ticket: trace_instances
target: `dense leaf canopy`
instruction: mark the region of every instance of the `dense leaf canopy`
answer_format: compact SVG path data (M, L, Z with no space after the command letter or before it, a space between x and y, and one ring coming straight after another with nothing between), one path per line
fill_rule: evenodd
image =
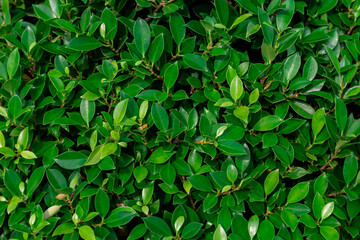
M63 239L67 240L130 239L286 240L291 239L330 240L359 238L360 224L360 176L358 172L360 123L360 78L359 73L360 37L360 2L356 0L206 0L0 0L0 239Z

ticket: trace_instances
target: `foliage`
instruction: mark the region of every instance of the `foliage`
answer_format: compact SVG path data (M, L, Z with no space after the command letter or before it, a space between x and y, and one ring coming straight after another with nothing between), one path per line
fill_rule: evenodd
M358 171L360 123L359 99L360 3L355 0L320 0L316 1L274 0L222 0L206 1L184 0L49 0L43 1L1 0L0 24L0 239L212 239L216 240L281 239L346 239L359 238L360 224L360 175Z

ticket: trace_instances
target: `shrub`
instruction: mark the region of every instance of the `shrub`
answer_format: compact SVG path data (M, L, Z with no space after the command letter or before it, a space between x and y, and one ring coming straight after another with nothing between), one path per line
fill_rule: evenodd
M216 240L281 239L345 239L358 238L360 227L360 177L358 173L360 121L359 116L359 66L360 43L358 30L360 9L359 1L345 0L296 1L292 0L221 0L207 1L183 0L54 0L38 1L2 0L0 19L0 165L0 239L212 239Z

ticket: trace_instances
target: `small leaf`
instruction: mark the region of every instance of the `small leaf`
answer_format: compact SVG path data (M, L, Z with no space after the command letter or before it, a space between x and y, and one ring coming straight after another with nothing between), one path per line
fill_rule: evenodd
M166 237L171 236L172 236L172 233L169 227L166 222L162 219L158 217L154 216L150 216L150 217L143 218L143 220L146 226L149 230L155 234Z
M331 62L333 65L338 74L340 75L340 64L338 58L337 59L336 55L332 49L325 45L324 46L326 51L331 61Z
M61 154L54 158L54 159L62 168L71 170L81 168L85 163L88 157L84 154L80 152L70 151L68 151Z
M219 224L216 229L214 233L213 240L226 240L228 239L225 231L221 225Z
M14 171L9 169L5 169L4 179L3 180L6 187L12 194L18 196L22 196L22 194L19 187L21 180L19 176Z
M188 179L193 187L201 191L208 192L212 191L212 185L209 179L202 175L194 175L190 177L188 177Z
M347 109L345 104L341 99L337 98L336 97L335 106L335 113L336 121L337 125L340 130L340 131L344 131L345 128L347 123Z
M150 29L147 23L147 22L140 18L138 18L135 22L133 31L134 33L135 44L137 48L142 55L144 57L150 45L151 37L150 33Z
M330 226L320 226L320 232L323 237L327 240L339 240L340 238L338 231L334 228Z
M127 108L128 103L128 99L127 99L120 101L115 107L113 114L114 123L115 125L119 125L123 119L125 115Z
M329 202L331 203L327 203L322 209L321 214L321 219L323 220L329 217L332 213L334 209L334 202Z
M152 64L155 64L160 58L164 50L164 34L162 33L155 38L151 44L148 55L149 55L149 59Z
M290 203L295 203L300 201L306 197L309 191L309 187L310 183L308 182L303 182L299 183L292 188L288 196L287 201L288 205Z
M205 72L208 71L207 67L206 60L200 56L196 54L185 54L183 57L184 63L192 68L196 70Z
M82 117L87 124L91 121L95 114L95 103L94 101L90 101L83 99L82 100L80 106L80 112Z
M86 225L85 226L81 226L79 229L79 233L81 237L85 240L96 240L94 232L92 228Z
M226 175L227 173L227 178L228 178L230 182L234 183L237 179L238 175L238 171L234 164L230 164L227 168Z
M253 239L256 234L258 230L259 224L259 217L256 215L252 215L254 216L250 217L248 224L248 228L249 234L251 239Z
M166 111L160 104L156 103L155 102L152 106L151 113L152 117L157 128L161 131L166 131L169 127L169 117Z
M175 42L178 46L182 43L185 37L186 31L185 23L181 15L177 13L173 13L170 17L169 22L170 26L170 30L173 38Z
M312 130L314 135L318 135L320 133L323 128L325 124L325 120L324 115L325 117L325 112L324 108L319 108L314 114L312 118Z
M179 75L179 71L177 62L168 67L165 72L164 77L164 82L167 89L169 89L173 87Z
M67 48L77 51L89 51L94 50L102 46L102 43L100 42L96 39L92 37L86 36L82 36L84 37L73 38L69 43L67 46Z
M343 170L343 174L345 182L348 185L353 181L357 174L358 170L358 161L355 155L353 153L345 158Z
M158 147L150 156L148 160L149 162L157 164L162 164L168 161L170 158L175 152L170 152L164 151L164 148L162 147Z
M279 181L279 171L278 169L269 173L265 180L264 185L265 194L268 195L275 189Z
M277 127L282 123L285 121L281 119L281 118L275 115L271 115L264 117L257 122L253 128L254 130L259 131L269 131Z
M273 225L270 221L266 219L261 222L258 231L257 236L259 240L267 240L274 239L275 235L275 230Z
M18 50L16 47L10 54L7 63L7 70L9 78L10 79L12 79L15 74L16 73L19 66L20 60L20 55Z
M100 188L97 193L95 197L95 208L97 212L98 212L100 217L104 218L107 214L109 212L110 206L110 201L108 196L103 189Z
M243 84L241 80L238 76L235 76L232 80L230 86L230 92L231 96L235 102L236 101L242 96L244 90L243 89Z

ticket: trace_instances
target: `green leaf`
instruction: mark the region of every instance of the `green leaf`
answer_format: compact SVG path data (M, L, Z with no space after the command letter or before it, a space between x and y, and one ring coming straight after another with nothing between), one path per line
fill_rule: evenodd
M65 113L65 109L63 108L55 108L46 112L43 117L43 125L45 125L53 122L58 119Z
M212 189L212 185L209 179L206 177L202 175L194 175L190 177L188 177L188 179L193 187L201 191L207 192L211 192L213 188Z
M268 63L270 63L275 59L276 55L275 49L269 44L267 43L263 43L261 46L261 52L264 59Z
M121 101L115 106L113 114L114 123L115 125L119 125L123 119L125 115L127 109L128 103L128 99L126 99Z
M244 90L243 88L243 84L241 80L238 76L235 76L232 80L230 86L230 92L231 96L235 102L236 101L242 96Z
M216 0L214 1L215 5L215 8L218 16L221 22L224 26L226 26L229 19L229 8L228 4L226 0Z
M60 235L69 234L74 232L75 227L73 223L65 223L60 225L54 230L54 231L52 235L53 237L56 236Z
M94 165L98 163L101 159L102 150L104 146L105 145L100 145L96 147L91 153L87 159L84 165L86 166L89 165Z
M47 169L46 172L47 178L51 185L55 190L60 189L66 188L68 186L67 183L67 182L63 174L59 171L55 169Z
M338 1L339 0L322 0L318 3L320 3L319 8L318 6L317 14L322 14L327 12L334 8L337 5Z
M146 228L145 224L141 223L141 224L136 225L130 233L128 238L126 239L130 240L134 240L139 239L147 232L147 226Z
M54 158L54 159L58 165L62 167L62 168L71 170L76 169L83 167L88 157L84 154L80 152L70 151L68 151L61 154Z
M319 193L321 194L319 195L324 195L325 191L326 192L328 185L328 181L327 177L325 173L321 174L315 181L314 188L314 193L318 192Z
M181 234L182 238L186 239L190 239L194 237L200 230L203 225L203 224L196 222L192 222L188 224L187 223L183 229Z
M321 215L321 219L323 220L327 218L331 215L334 210L334 202L330 202L328 203L322 208Z
M51 19L56 18L56 17L55 13L51 10L51 8L45 5L32 5L37 16L43 20L46 21Z
M279 171L278 169L269 173L265 180L264 185L265 194L268 196L276 187L279 181Z
M150 45L151 38L149 25L143 19L139 18L135 21L134 28L133 28L135 44L138 50L142 55L144 58L146 53Z
M320 133L323 128L325 124L325 120L324 115L325 117L325 112L324 108L319 108L314 114L312 118L312 130L314 135L318 135Z
M327 240L339 240L340 238L338 231L334 228L330 226L320 226L320 232L323 237Z
M167 89L169 89L173 87L176 82L177 79L179 75L179 70L177 62L168 67L165 72L164 77L164 82Z
M106 8L105 8L102 13L101 15L101 19L104 24L106 29L105 40L114 40L115 37L117 33L117 29L118 25L116 15L110 9Z
M337 98L336 97L335 106L335 113L336 121L337 125L340 130L340 131L344 131L347 123L347 118L348 114L347 113L347 109L345 104L341 99Z
M85 226L81 226L79 229L79 233L81 237L85 240L96 240L94 232L92 228L86 225Z
M288 83L293 79L298 72L300 68L301 62L301 58L299 54L300 53L296 53L287 58L284 64L284 73L285 81Z
M293 213L287 210L283 210L281 213L281 217L282 219L286 224L286 225L290 227L293 232L294 232L298 224L298 220L297 216Z
M156 103L152 104L151 113L153 119L156 126L160 131L164 131L168 130L169 126L169 117L166 111L160 104Z
M168 162L168 163L161 168L160 172L160 176L163 181L167 184L171 186L174 184L176 176L176 171L174 167Z
M221 140L223 141L219 141L218 146L219 149L225 153L231 156L238 156L245 155L246 153L244 147L238 142L231 140Z
M109 214L108 218L106 218L104 222L107 226L112 228L121 226L126 224L132 220L137 214L135 210L129 207L125 207L120 207L115 209Z
M26 186L27 194L29 197L38 187L42 181L43 178L45 173L46 168L43 166L40 167L35 169L32 173L27 183L27 188Z
M280 4L285 6L285 8L284 9L280 9L276 15L276 22L278 31L281 33L286 29L289 24L290 23L295 11L295 1L293 0L286 0Z
M96 49L100 47L102 47L103 44L95 38L87 36L82 36L84 37L80 37L74 38L72 39L67 46L67 48L77 51L91 51Z
M206 60L200 56L196 54L186 54L183 56L183 60L185 64L192 68L196 70L205 72L208 71L207 66Z
M248 224L248 230L250 238L251 239L253 239L256 234L258 230L259 224L259 217L256 215L254 215L250 217Z
M259 131L269 131L277 127L282 123L285 121L281 119L281 118L275 115L271 115L264 117L257 122L253 128L254 130Z
M271 132L265 132L262 137L263 144L263 148L266 148L271 147L277 144L278 142L278 137L275 133ZM288 122L286 122L281 126L285 126L283 125L287 123Z
M32 28L29 27L31 26L27 26L25 30L24 30L22 35L21 36L21 41L24 45L27 51L30 52L30 50L34 43L36 43L36 38L34 33L32 29Z
M226 240L228 239L225 231L221 225L219 224L216 229L214 233L213 240Z
M80 27L82 31L83 32L84 32L88 29L91 19L91 8L89 7L85 9L82 14L80 18Z
M17 143L18 147L17 147L20 152L27 148L29 141L29 128L27 127L21 131L18 138Z
M205 212L215 206L218 202L218 196L214 194L210 193L209 193L207 197L205 199L203 203L203 211Z
M237 179L238 175L238 171L235 165L234 164L230 164L227 168L226 172L227 176L227 178L228 178L230 182L234 183Z
M309 58L306 62L304 66L303 75L307 80L311 81L315 78L318 71L318 66L317 62L314 57L309 57Z
M110 206L110 201L108 196L103 189L100 188L97 193L95 197L95 208L97 212L98 212L100 217L104 218L107 214L109 212Z
M298 101L292 101L291 100L290 105L295 112L301 116L307 119L312 119L312 117L315 112L311 105Z
M145 179L148 174L148 169L145 167L141 166L137 166L134 170L133 173L135 178L138 183L139 183Z
M25 150L26 151L22 151L21 153L21 156L26 159L34 159L38 157L33 153L33 152Z
M353 153L345 158L343 170L343 174L345 182L348 185L353 181L357 174L358 170L358 161L355 155Z
M150 216L150 217L143 218L143 220L147 228L153 233L165 237L172 236L172 233L169 227L166 222L162 219L158 217L154 216Z
M248 123L248 118L250 111L249 112L249 107L245 106L241 106L237 108L234 111L234 115L238 118L245 122L246 123Z
M155 38L151 44L148 55L149 55L149 59L152 64L155 64L160 58L163 53L164 49L164 43L165 45L164 38L164 34L162 33Z
M18 118L21 115L22 111L22 103L20 97L16 95L15 95L9 100L8 105L8 110L10 115L14 120Z
M308 182L303 182L296 184L291 190L288 195L287 200L287 204L291 203L295 203L300 201L306 197L309 191L309 187L310 183Z
M19 186L21 182L21 180L19 176L14 171L9 169L5 169L5 172L3 180L6 187L12 194L18 196L22 196Z
M80 106L80 112L82 117L87 124L91 121L95 114L95 103L94 101L90 101L83 99L82 100Z
M259 98L259 89L257 88L255 89L251 92L251 93L249 97L249 104L254 104Z
M340 75L340 64L338 58L337 58L335 53L332 49L325 45L324 46L326 51L330 59L330 60L338 74Z
M4 155L6 157L12 157L16 156L16 153L11 149L7 147L4 147L0 148L0 153Z
M172 36L175 42L178 46L182 43L185 37L186 31L185 23L181 15L177 13L173 13L170 17L169 19L170 29Z
M162 164L168 161L175 152L171 151L172 152L164 151L166 150L162 147L158 147L150 156L148 159L149 162L157 164Z
M260 224L257 235L259 240L269 240L274 239L275 235L275 230L273 225L270 221L266 219L267 220L263 220Z

